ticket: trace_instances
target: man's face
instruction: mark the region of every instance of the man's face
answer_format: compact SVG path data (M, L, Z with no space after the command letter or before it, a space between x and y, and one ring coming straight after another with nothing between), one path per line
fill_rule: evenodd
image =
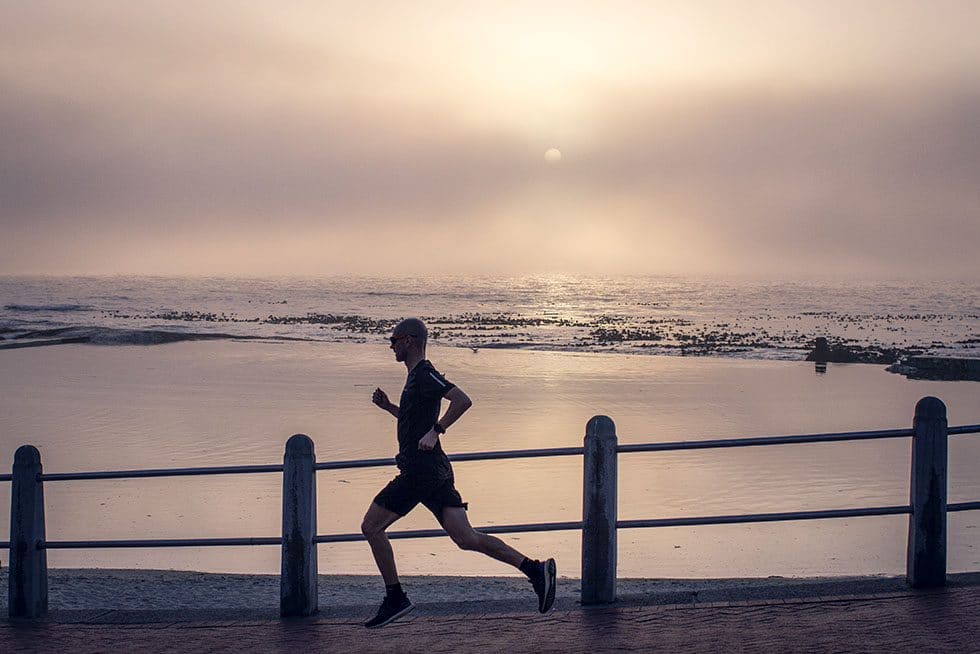
M414 338L412 335L406 334L393 333L389 339L390 341L390 348L394 351L395 355L396 361L400 362L404 362L407 357L407 353L410 345L410 341Z

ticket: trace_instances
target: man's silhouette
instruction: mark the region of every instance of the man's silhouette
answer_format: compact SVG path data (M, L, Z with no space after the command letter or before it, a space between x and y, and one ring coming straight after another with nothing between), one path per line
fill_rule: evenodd
M528 577L538 596L540 613L548 612L555 600L556 568L553 558L543 562L529 559L497 538L474 530L469 523L466 512L467 505L455 488L452 467L440 444L440 437L473 404L468 396L439 373L425 357L427 330L421 320L411 318L398 323L389 340L396 359L406 365L408 375L398 406L392 403L385 392L379 388L374 391L373 402L396 418L399 450L396 460L399 473L374 499L362 521L362 531L369 543L386 587L386 596L376 616L364 624L368 627L381 627L412 610L413 606L399 583L393 552L385 530L420 503L430 510L453 541L462 549L480 552L519 569ZM439 414L443 397L451 403L441 419Z

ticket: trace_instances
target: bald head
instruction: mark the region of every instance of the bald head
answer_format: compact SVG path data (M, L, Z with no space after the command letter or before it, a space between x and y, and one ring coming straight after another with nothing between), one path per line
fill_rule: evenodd
M416 318L407 318L398 323L393 332L395 336L409 335L414 336L415 343L423 352L427 343L427 329L423 322Z

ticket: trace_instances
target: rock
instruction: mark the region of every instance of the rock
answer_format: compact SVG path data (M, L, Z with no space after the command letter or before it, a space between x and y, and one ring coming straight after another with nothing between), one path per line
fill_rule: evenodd
M829 347L828 340L824 337L816 337L814 344L814 348L805 360L809 361L813 361L825 363L829 361L832 354Z
M866 346L848 346L841 343L830 345L827 339L823 337L817 337L814 342L814 349L806 356L806 361L821 363L854 363L891 364L896 362L903 356L916 351L893 348Z
M980 359L945 357L917 356L909 356L900 363L889 367L887 371L905 375L909 379L953 381L980 381Z

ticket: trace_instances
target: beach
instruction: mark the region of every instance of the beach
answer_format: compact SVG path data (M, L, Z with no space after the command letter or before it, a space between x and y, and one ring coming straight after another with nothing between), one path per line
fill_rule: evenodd
M296 432L312 436L319 461L391 457L394 452L394 422L369 402L376 385L397 392L405 376L385 346L366 344L223 341L150 346L65 345L9 351L0 356L0 437L8 466L16 447L27 442L39 447L45 472L280 463L286 438ZM622 443L908 427L917 399L934 394L947 402L950 424L980 423L975 383L911 381L872 365L830 364L823 375L806 362L503 350L480 350L435 346L429 353L437 367L475 399L474 407L445 439L450 453L580 445L588 419L600 413L613 417ZM896 505L908 500L909 444L900 439L873 442L625 455L620 461L619 518L630 519ZM621 530L618 566L622 577L695 578L901 574L904 570L907 518L885 517L687 528ZM280 528L280 477L270 474L54 483L44 485L49 540L278 536ZM582 468L579 457L457 463L457 482L475 526L581 519ZM280 567L277 547L50 550L51 568L168 569L228 573L275 574ZM364 508L395 471L392 467L322 472L318 475L318 533L357 533ZM516 573L499 563L459 550L446 538L396 542L400 571L407 575L508 576ZM980 444L974 436L957 436L950 443L950 502L980 498ZM577 574L581 539L575 532L505 535L507 542L533 557L554 556L564 574ZM977 513L950 515L949 570L974 571L980 566ZM371 575L376 571L365 543L320 545L321 573ZM430 529L438 525L425 510L417 510L396 525L396 529ZM9 484L0 484L0 522L7 522Z

